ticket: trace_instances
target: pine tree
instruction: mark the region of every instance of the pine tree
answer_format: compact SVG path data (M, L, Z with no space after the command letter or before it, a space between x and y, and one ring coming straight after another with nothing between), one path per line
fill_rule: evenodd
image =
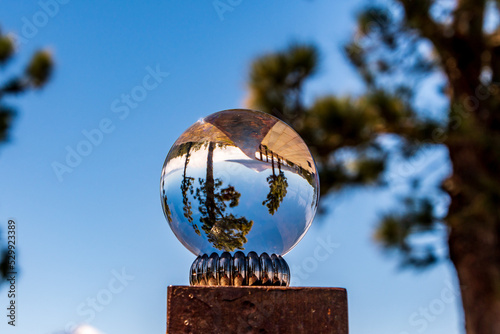
M418 188L425 175L409 180L413 190L403 199L402 208L383 217L374 235L385 249L396 251L403 265L422 268L441 260L450 259L455 267L460 282L467 334L487 334L500 333L500 179L497 174L500 167L500 26L496 20L485 21L487 17L499 17L500 1L468 0L445 2L430 0L392 0L385 6L372 6L359 13L357 29L351 40L345 47L346 54L366 84L366 92L360 97L339 97L331 95L318 98L312 104L305 104L303 96L304 85L318 69L318 51L313 45L292 45L288 49L259 57L250 68L248 105L275 115L293 126L309 145L318 164L322 194L326 195L352 185L382 185L387 183L387 170L394 156L410 159L421 152L446 147L452 167L452 173L433 191L419 195ZM450 102L442 118L430 118L419 111L415 101L427 78L438 73L443 79L442 95ZM438 251L438 246L432 242L413 242L421 235L436 234L443 230L448 231L449 256ZM432 196L439 193L449 196L450 204L445 216L438 216ZM397 144L391 146L383 141L388 138L396 138Z
M0 144L7 142L9 138L9 129L11 128L14 117L16 113L15 108L5 103L6 98L24 93L34 89L40 89L47 83L51 75L53 67L53 61L50 52L45 50L41 50L34 53L22 74L0 81ZM5 72L8 63L12 61L16 52L16 48L14 39L0 30L0 70ZM3 251L3 255L0 259L0 281L5 278L8 268L8 260L7 253Z

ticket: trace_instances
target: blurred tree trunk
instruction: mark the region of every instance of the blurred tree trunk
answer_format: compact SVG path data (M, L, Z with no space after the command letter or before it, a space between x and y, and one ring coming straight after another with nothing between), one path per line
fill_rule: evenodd
M500 333L500 220L499 216L500 206L499 164L496 160L500 147L495 143L499 134L493 134L485 125L470 125L474 128L468 135L451 129L449 137L446 141L453 166L453 173L443 184L451 199L447 220L449 228L449 245L450 257L456 269L460 284L467 331L468 334L489 334ZM480 104L477 114L490 112L486 110L497 110L498 99L493 97Z
M451 200L446 221L449 227L449 247L450 257L456 269L460 283L467 334L500 334L500 180L499 176L500 160L499 114L500 99L498 93L498 82L481 80L482 71L489 67L493 73L492 78L498 78L499 74L492 65L500 61L494 53L487 34L484 29L487 0L458 0L453 16L453 22L450 27L445 28L431 19L430 9L432 2L426 7L423 17L411 0L402 0L408 21L421 32L422 36L432 42L440 58L442 68L448 79L450 99L450 107L447 139L444 142L448 148L453 168L452 174L442 185L449 195ZM444 29L449 29L447 35Z

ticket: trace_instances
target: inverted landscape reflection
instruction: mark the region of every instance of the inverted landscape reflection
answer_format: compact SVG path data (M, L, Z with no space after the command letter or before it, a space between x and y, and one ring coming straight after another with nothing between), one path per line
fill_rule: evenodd
M272 253L283 255L290 251L302 238L312 223L318 203L318 177L313 159L306 145L294 130L278 119L262 112L240 109L234 109L215 113L197 122L184 132L174 144L168 154L163 167L161 179L161 192L163 211L174 233L184 246L196 255L227 252L233 253L239 250Z

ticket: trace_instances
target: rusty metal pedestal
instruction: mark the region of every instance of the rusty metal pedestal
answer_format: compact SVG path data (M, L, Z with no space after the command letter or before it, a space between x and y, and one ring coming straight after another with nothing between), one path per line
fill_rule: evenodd
M348 326L347 291L342 288L294 287L255 287L213 286L168 286L167 320L167 334L186 333L309 333L348 334Z

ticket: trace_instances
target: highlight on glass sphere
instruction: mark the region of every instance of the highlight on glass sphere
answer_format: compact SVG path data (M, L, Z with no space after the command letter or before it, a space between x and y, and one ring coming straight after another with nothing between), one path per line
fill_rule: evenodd
M214 113L195 123L180 136L169 151L162 169L161 182L161 195L163 211L173 232L183 245L196 255L244 252L276 254L280 257L290 251L306 233L312 222L317 208L319 193L319 181L314 161L308 147L292 128L280 120L266 113L243 109L232 109Z

